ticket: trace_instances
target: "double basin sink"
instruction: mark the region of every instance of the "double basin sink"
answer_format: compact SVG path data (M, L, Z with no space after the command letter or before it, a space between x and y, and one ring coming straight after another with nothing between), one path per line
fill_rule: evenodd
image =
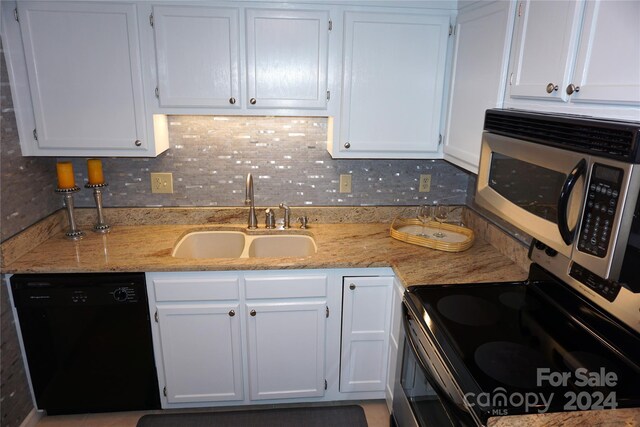
M172 256L178 258L252 258L285 257L305 257L315 254L317 250L316 243L311 236L299 234L283 234L253 235L238 231L217 231L196 231L188 233L177 242L172 252Z

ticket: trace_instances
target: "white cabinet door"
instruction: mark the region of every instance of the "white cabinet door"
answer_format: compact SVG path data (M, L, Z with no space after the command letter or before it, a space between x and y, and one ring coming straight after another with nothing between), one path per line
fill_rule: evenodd
M246 9L246 35L248 108L305 108L322 109L327 107L327 73L329 26L329 11L276 10L272 9Z
M508 66L509 50L513 25L513 2L498 1L485 4L477 8L468 8L459 14L454 34L455 40L454 57L447 125L445 135L444 158L449 161L474 173L478 173L481 139L486 108L501 107L504 96Z
M325 391L325 350L326 302L265 302L247 303L246 308L247 320L250 395L250 399L253 400L323 396Z
M157 311L167 398L167 403L230 401L243 400L242 367L239 306L236 302L229 304L174 304L158 306Z
M154 6L153 10L158 78L158 96L161 107L205 107L240 108L239 19L239 9L235 8L160 6Z
M518 4L512 57L510 97L521 98L566 101L568 96L565 90L574 66L575 51L579 36L579 31L584 2L580 1L566 1L524 0Z
M38 149L34 154L63 155L113 155L144 156L154 145L146 136L146 127L136 6L132 4L113 3L43 2L18 1L17 5L36 125Z
M587 102L591 103L640 105L640 1L603 1L587 1L574 76L571 81L580 90L571 94L571 101L577 103Z
M446 56L449 28L449 17L402 13L345 12L342 103L340 119L339 143L334 146L332 156L337 157L357 157L418 158L433 157L438 151Z
M343 281L343 308L342 347L340 377L340 392L377 391L384 391L386 386L391 306L393 277L345 277Z

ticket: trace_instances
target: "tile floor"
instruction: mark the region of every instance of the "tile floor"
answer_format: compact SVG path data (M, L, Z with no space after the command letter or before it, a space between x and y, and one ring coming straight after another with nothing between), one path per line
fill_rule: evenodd
M95 414L91 414L56 416L44 417L38 422L37 427L135 427L139 418L148 413L156 413L161 411L138 411L136 412L126 412ZM381 400L375 400L371 401L344 402L350 404L355 403L361 405L364 409L367 421L369 427L389 427L389 413L385 401ZM193 411L201 412L206 410L204 407ZM332 404L342 404L333 402Z

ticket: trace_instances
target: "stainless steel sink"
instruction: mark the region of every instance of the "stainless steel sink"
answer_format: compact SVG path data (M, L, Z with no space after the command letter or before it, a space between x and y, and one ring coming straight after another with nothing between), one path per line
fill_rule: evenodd
M204 258L234 258L269 257L273 258L280 257L306 257L316 253L317 247L313 237L306 235L294 234L248 235L239 231L195 231L185 235L176 244L172 252L172 256L178 258L189 258L193 259Z

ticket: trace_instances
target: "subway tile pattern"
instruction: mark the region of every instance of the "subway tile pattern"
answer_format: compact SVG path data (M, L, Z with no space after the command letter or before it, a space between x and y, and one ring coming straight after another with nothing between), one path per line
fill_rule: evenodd
M200 116L169 116L170 149L156 158L103 158L104 173L109 185L104 197L104 205L108 207L123 207L240 206L244 205L246 173L252 172L254 178L256 205L274 206L283 201L293 206L341 206L412 205L435 201L455 205L465 203L468 177L465 172L441 160L336 160L331 158L326 149L327 118ZM151 194L150 172L171 172L173 177L174 194ZM83 185L86 180L86 159L72 159L78 184ZM344 194L338 192L340 174L352 174L352 193ZM430 193L418 193L419 174L432 174L432 184ZM94 205L92 193L86 189L76 195L76 205L86 207Z

